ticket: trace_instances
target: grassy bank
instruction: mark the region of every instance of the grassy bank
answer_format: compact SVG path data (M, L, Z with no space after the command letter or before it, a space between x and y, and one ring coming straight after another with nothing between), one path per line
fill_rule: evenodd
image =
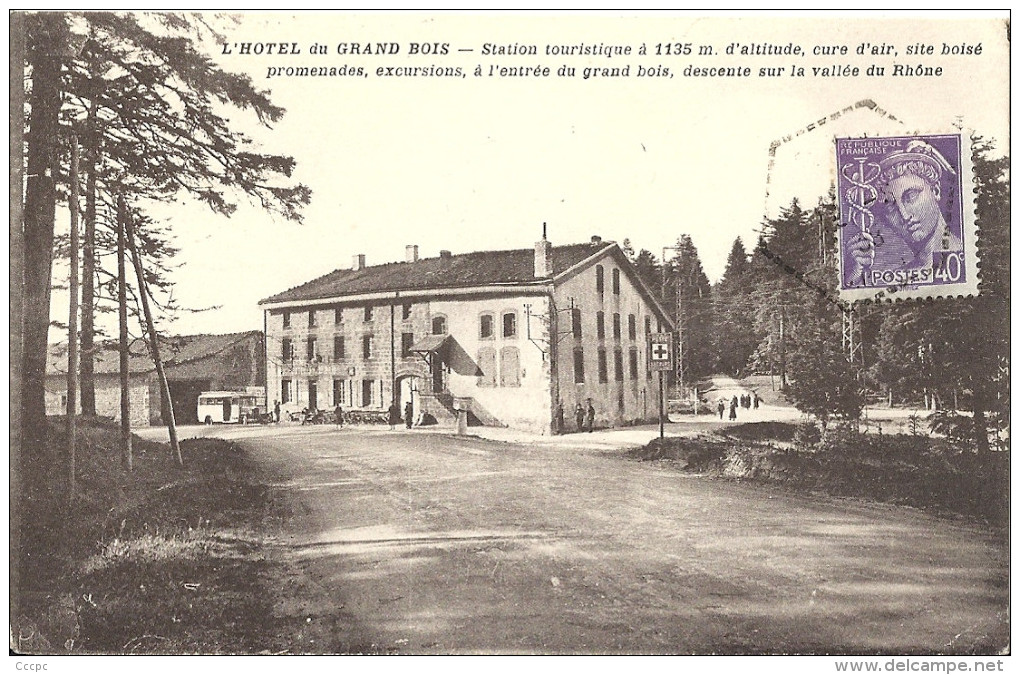
M182 442L184 469L173 464L167 446L134 438L134 471L128 475L120 468L117 428L107 422L82 421L77 454L79 497L69 509L53 458L36 458L23 464L18 635L14 639L18 651L36 653L258 653L284 650L291 627L274 620L267 584L276 572L263 552L262 533L282 515L267 485L241 447L218 439L198 439ZM51 425L52 448L63 447L62 425Z
M997 526L1007 525L1009 515L1009 454L995 451L982 456L939 439L901 434L859 434L831 432L823 439L804 444L792 424L772 429L759 424L731 427L721 436L655 439L645 447L632 451L631 456L639 460L669 462L681 470L725 479L751 481L787 487L801 491L911 506L942 515L960 515Z

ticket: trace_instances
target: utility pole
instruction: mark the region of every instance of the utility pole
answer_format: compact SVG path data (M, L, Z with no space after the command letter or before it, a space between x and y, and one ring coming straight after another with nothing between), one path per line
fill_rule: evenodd
M161 397L167 407L167 417L165 421L167 425L172 454L178 466L184 466L177 434L175 414L168 381L159 348L159 340L149 302L149 292L148 285L145 280L141 258L135 242L135 234L132 219L124 213L125 233L128 247L131 251L137 282L137 292L143 312L143 317L149 343L149 351L155 367L159 384L161 389Z
M390 344L391 378L391 405L397 405L396 377L395 376L395 305L399 296L398 291L390 305Z

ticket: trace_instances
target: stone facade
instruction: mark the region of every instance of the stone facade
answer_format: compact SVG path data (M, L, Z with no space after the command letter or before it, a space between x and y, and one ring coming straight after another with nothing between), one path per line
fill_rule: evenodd
M262 302L267 330L267 399L280 401L285 412L307 408L384 411L395 401L402 412L410 399L417 417L423 409L439 421L453 421L456 409L468 410L473 423L508 426L544 434L574 429L573 407L593 401L598 427L632 424L657 415L657 383L647 372L646 327L656 330L668 323L616 244L575 245L554 250L543 238L534 250L471 254L471 265L460 265L459 255L418 261L416 247L413 260L368 268L359 255L352 271L338 271ZM535 268L508 280L506 268L521 268L522 252ZM558 429L557 406L563 404L566 429ZM435 279L434 289L422 280Z

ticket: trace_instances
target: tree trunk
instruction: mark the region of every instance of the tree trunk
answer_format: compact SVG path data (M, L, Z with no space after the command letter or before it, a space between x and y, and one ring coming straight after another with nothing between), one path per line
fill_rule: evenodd
M990 449L989 447L986 412L987 408L985 400L985 393L980 386L974 388L973 397L973 426L977 453L982 454L988 453Z
M97 189L96 170L98 163L98 145L95 127L95 105L90 103L85 138L86 151L85 155L87 179L86 185L81 300L81 352L80 375L81 405L83 415L96 416L94 361L94 347L95 277L96 271L95 248L96 216L96 193Z
M785 392L788 386L786 366L785 331L785 306L780 306L779 329L779 337L780 381L780 389Z
M23 299L24 264L23 199L24 158L24 90L25 36L26 18L24 12L10 12L9 109L10 152L9 195L9 287L10 291L9 336L10 415L9 422L9 511L9 611L11 636L21 636L20 586L24 573L21 567L21 530L23 509L22 434L21 418L22 412L24 304Z
M71 159L69 201L70 224L69 307L66 416L67 456L67 500L72 504L75 498L76 431L77 397L78 325L78 294L79 290L78 275L78 249L79 245L78 228L78 145L76 136L71 138Z
M27 178L24 213L24 264L23 291L24 305L22 431L24 452L29 456L42 457L50 454L46 444L45 379L48 351L48 333L50 318L50 286L55 213L55 175L59 168L58 149L61 59L67 44L67 28L62 14L44 12L29 15L26 19L28 34L28 62L32 70L27 158Z
M120 421L122 460L123 469L130 473L133 469L132 444L130 421L130 397L129 349L127 322L127 304L125 254L125 206L122 197L118 197L117 212L117 239L118 285L120 392Z
M148 335L150 355L154 363L161 388L161 395L166 404L168 412L167 426L171 447L175 461L180 466L184 466L177 435L175 417L168 382L160 355L158 337L155 327L149 302L149 295L148 286L145 281L141 259L135 239L135 235L132 218L125 212L123 216L126 223L127 242L132 254L137 281L137 291L141 301L146 329Z

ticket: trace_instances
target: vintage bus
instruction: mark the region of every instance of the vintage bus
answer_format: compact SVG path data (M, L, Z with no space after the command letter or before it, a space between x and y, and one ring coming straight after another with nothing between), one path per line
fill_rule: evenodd
M258 398L255 393L228 391L210 391L201 393L198 398L197 411L197 419L205 424L222 423L237 423L244 424L250 421L260 422L267 412L258 408Z

